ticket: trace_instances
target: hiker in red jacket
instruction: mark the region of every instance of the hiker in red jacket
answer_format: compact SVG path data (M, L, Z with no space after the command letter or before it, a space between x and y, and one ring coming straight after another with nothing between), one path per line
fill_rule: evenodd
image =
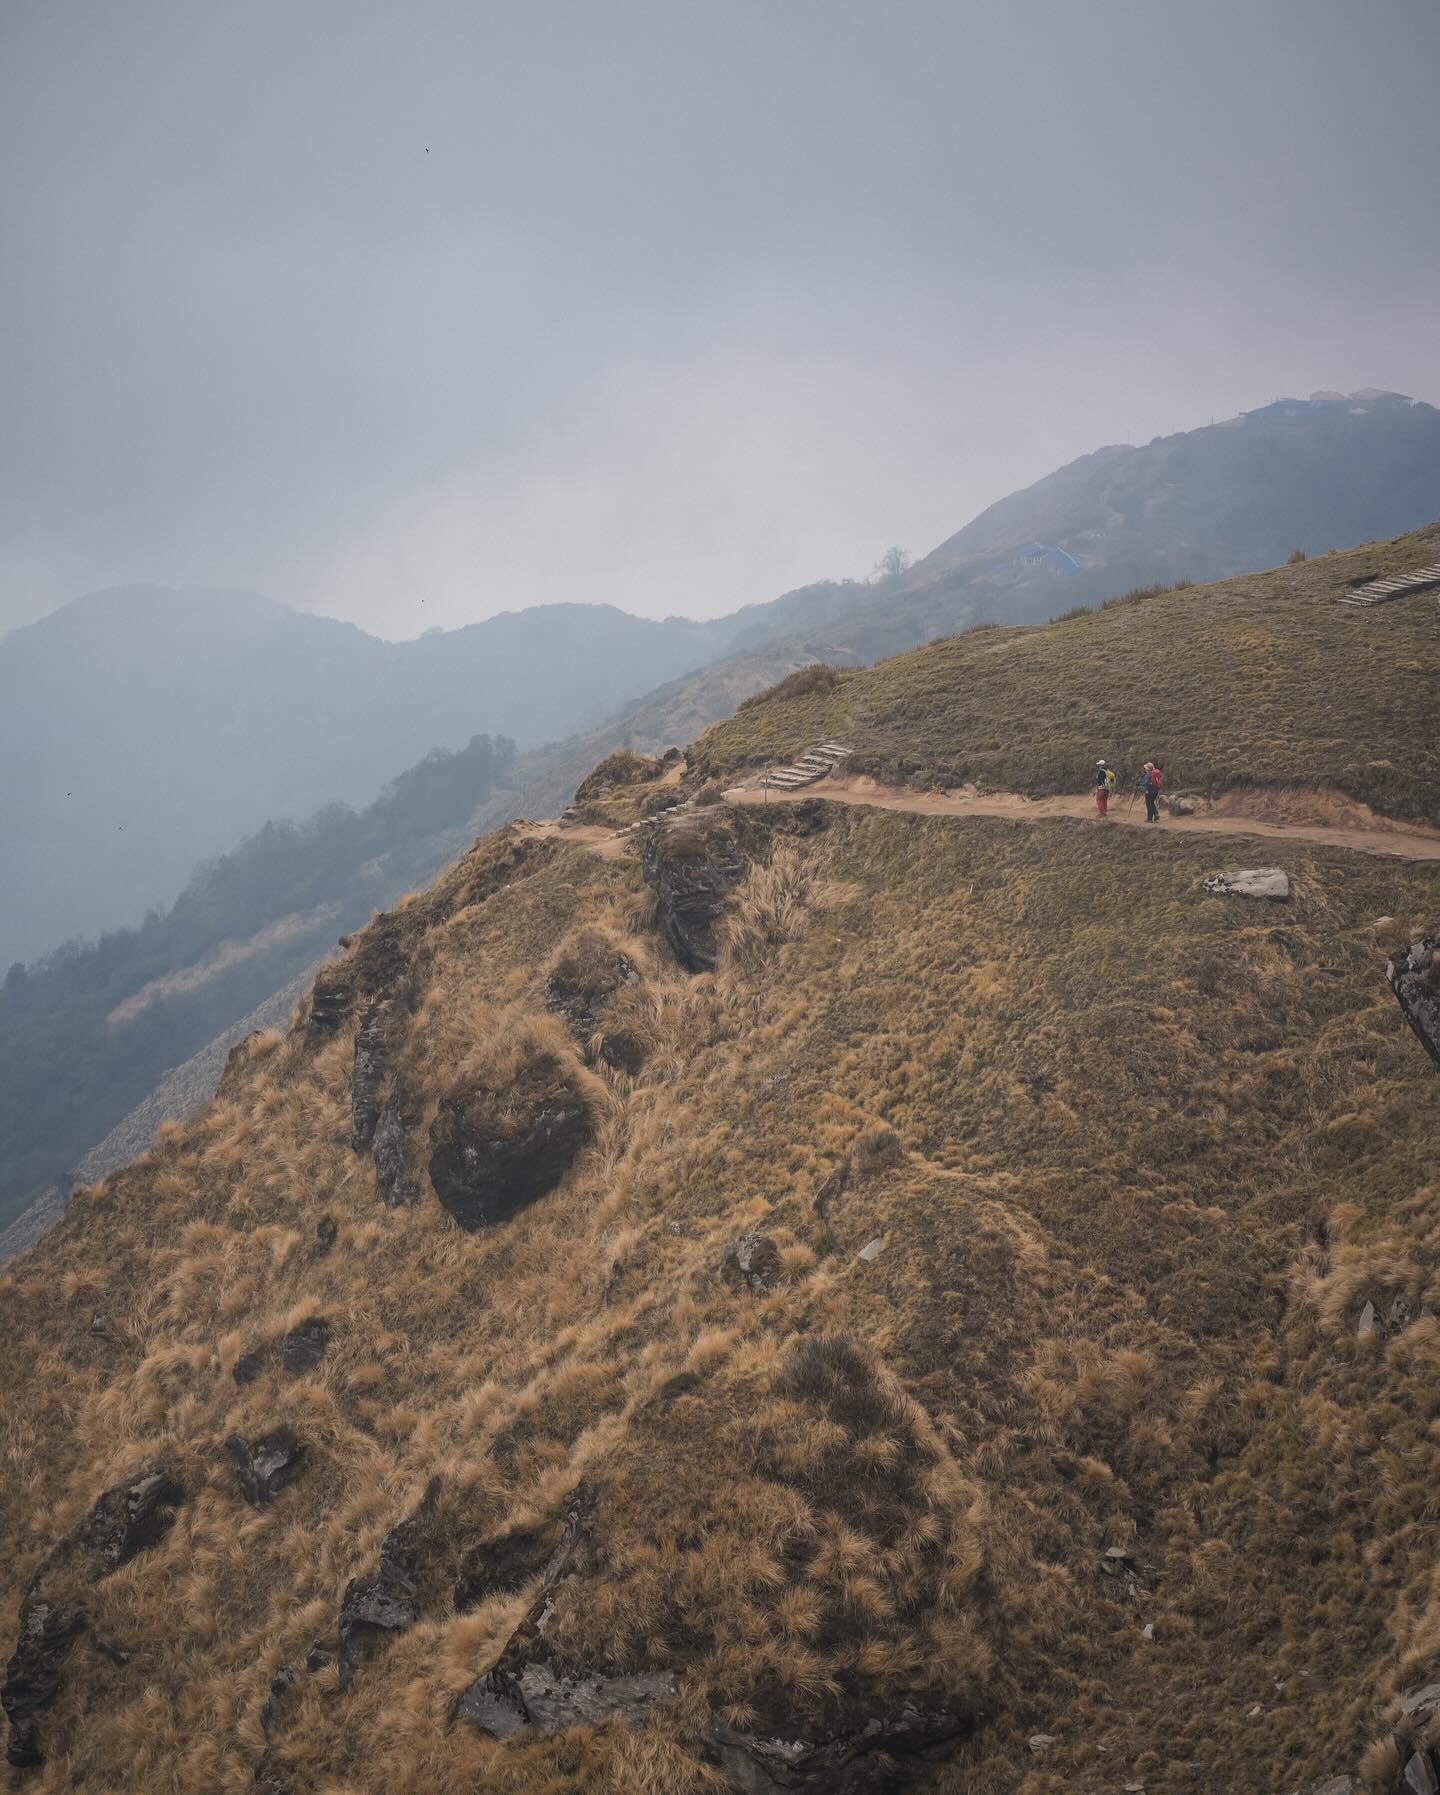
M1145 761L1142 779L1142 787L1145 797L1147 822L1159 821L1158 800L1163 783L1163 773L1152 761Z
M1102 758L1096 762L1094 781L1094 795L1097 817L1105 817L1108 813L1108 796L1114 784L1114 774L1107 767L1106 761Z

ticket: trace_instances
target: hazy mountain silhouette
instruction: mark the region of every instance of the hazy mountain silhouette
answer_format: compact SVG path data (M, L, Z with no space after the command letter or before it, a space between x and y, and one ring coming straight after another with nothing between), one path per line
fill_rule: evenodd
M434 748L460 748L481 729L529 747L560 736L712 656L728 639L714 625L637 619L608 606L552 605L393 645L345 623L294 611L250 592L129 587L85 597L0 641L0 848L6 868L6 902L0 915L0 964L35 957L68 938L139 919L147 907L172 900L198 861L225 850L270 818L304 816L328 801L366 804L396 774Z
M1214 579L1275 564L1299 547L1311 552L1411 530L1440 514L1440 410L1391 393L1281 401L1229 421L1133 447L1104 447L992 506L903 574L874 583L822 581L711 622L642 620L602 604L542 606L402 643L386 643L349 624L293 611L251 593L128 587L90 596L0 641L0 836L9 898L0 917L0 963L36 957L67 938L138 920L146 907L174 899L194 866L275 817L303 817L330 800L362 804L432 748L458 749L479 731L510 737L522 753L565 738L605 736L605 718L680 677L737 657L735 676L702 683L678 713L698 722L725 713L755 669L808 658L867 663L984 620L1029 621L1145 583Z

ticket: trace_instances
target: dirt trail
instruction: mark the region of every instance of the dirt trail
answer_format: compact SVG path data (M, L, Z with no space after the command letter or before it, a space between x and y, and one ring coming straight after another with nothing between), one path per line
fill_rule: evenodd
M1239 813L1166 816L1159 824L1147 825L1142 804L1112 799L1109 817L1102 823L1096 816L1090 795L1063 795L1034 800L1010 793L979 794L924 792L884 786L865 777L830 777L813 786L790 792L748 784L726 790L725 801L739 806L805 802L813 799L924 815L1000 817L1029 823L1062 818L1102 827L1149 827L1166 833L1258 837L1307 842L1409 861L1440 861L1440 830L1387 822L1368 827L1273 822Z

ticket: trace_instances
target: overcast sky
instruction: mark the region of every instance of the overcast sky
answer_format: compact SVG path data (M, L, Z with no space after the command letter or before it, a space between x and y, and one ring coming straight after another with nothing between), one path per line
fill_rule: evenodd
M1380 384L1440 402L1440 5L1428 0L1008 0L405 0L3 0L0 50L0 629L102 585L138 581L244 586L399 637L538 601L603 599L646 614L713 614L821 576L863 575L891 541L924 552L991 501L1095 446L1191 427L1287 393Z

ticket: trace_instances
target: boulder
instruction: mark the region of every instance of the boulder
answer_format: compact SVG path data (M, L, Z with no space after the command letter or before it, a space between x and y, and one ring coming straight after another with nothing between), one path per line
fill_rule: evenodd
M335 1245L338 1235L338 1225L334 1217L328 1213L321 1216L316 1226L312 1252L313 1256L318 1258L326 1256Z
M721 1273L726 1282L733 1285L744 1284L759 1295L775 1289L783 1278L783 1264L778 1247L770 1236L753 1231L729 1245L721 1259Z
M82 1606L72 1601L51 1602L37 1592L38 1575L21 1605L19 1633L15 1650L7 1665L4 1683L0 1687L0 1703L11 1725L6 1760L17 1769L38 1766L45 1761L37 1738L37 1716L54 1703L61 1690L64 1669L77 1635L85 1628L88 1619Z
M566 1675L543 1663L531 1663L513 1675L498 1669L479 1679L463 1693L457 1705L456 1714L497 1739L504 1739L528 1725L545 1734L578 1725L599 1726L611 1721L629 1725L643 1720L656 1702L674 1696L677 1687L672 1671L655 1671L621 1675L586 1674Z
M1202 890L1212 893L1275 901L1286 901L1292 896L1290 877L1280 868L1266 867L1228 871L1212 875L1202 880Z
M888 1715L873 1716L852 1728L801 1730L782 1724L774 1729L740 1729L717 1719L703 1736L705 1753L745 1795L788 1795L797 1790L813 1795L891 1795L908 1787L931 1764L973 1733L974 1721L962 1715L925 1709L901 1700Z
M872 1263L878 1258L885 1248L886 1240L883 1235L872 1239L859 1249L858 1258L867 1263Z
M185 1498L183 1486L167 1469L144 1470L107 1491L97 1500L83 1529L83 1544L107 1572L126 1563L140 1551L157 1543L174 1523L174 1510Z
M231 1435L224 1444L234 1462L245 1499L256 1507L265 1507L284 1486L295 1478L302 1468L307 1448L286 1424L252 1442L239 1435Z
M1337 1775L1325 1779L1313 1785L1308 1795L1359 1795L1359 1785L1349 1775Z
M536 1050L503 1088L483 1075L461 1076L442 1099L430 1133L429 1177L440 1202L463 1228L472 1231L504 1222L554 1189L594 1131L590 1110L573 1075L553 1053Z
M284 1371L294 1374L306 1372L318 1365L324 1354L329 1336L329 1323L322 1318L312 1317L284 1334L281 1345L281 1360Z
M257 1380L262 1375L263 1366L258 1356L254 1352L246 1351L240 1354L232 1370L232 1377L237 1386L245 1386Z
M1436 1066L1440 1069L1440 930L1412 942L1406 951L1387 962L1387 976L1403 1014Z

